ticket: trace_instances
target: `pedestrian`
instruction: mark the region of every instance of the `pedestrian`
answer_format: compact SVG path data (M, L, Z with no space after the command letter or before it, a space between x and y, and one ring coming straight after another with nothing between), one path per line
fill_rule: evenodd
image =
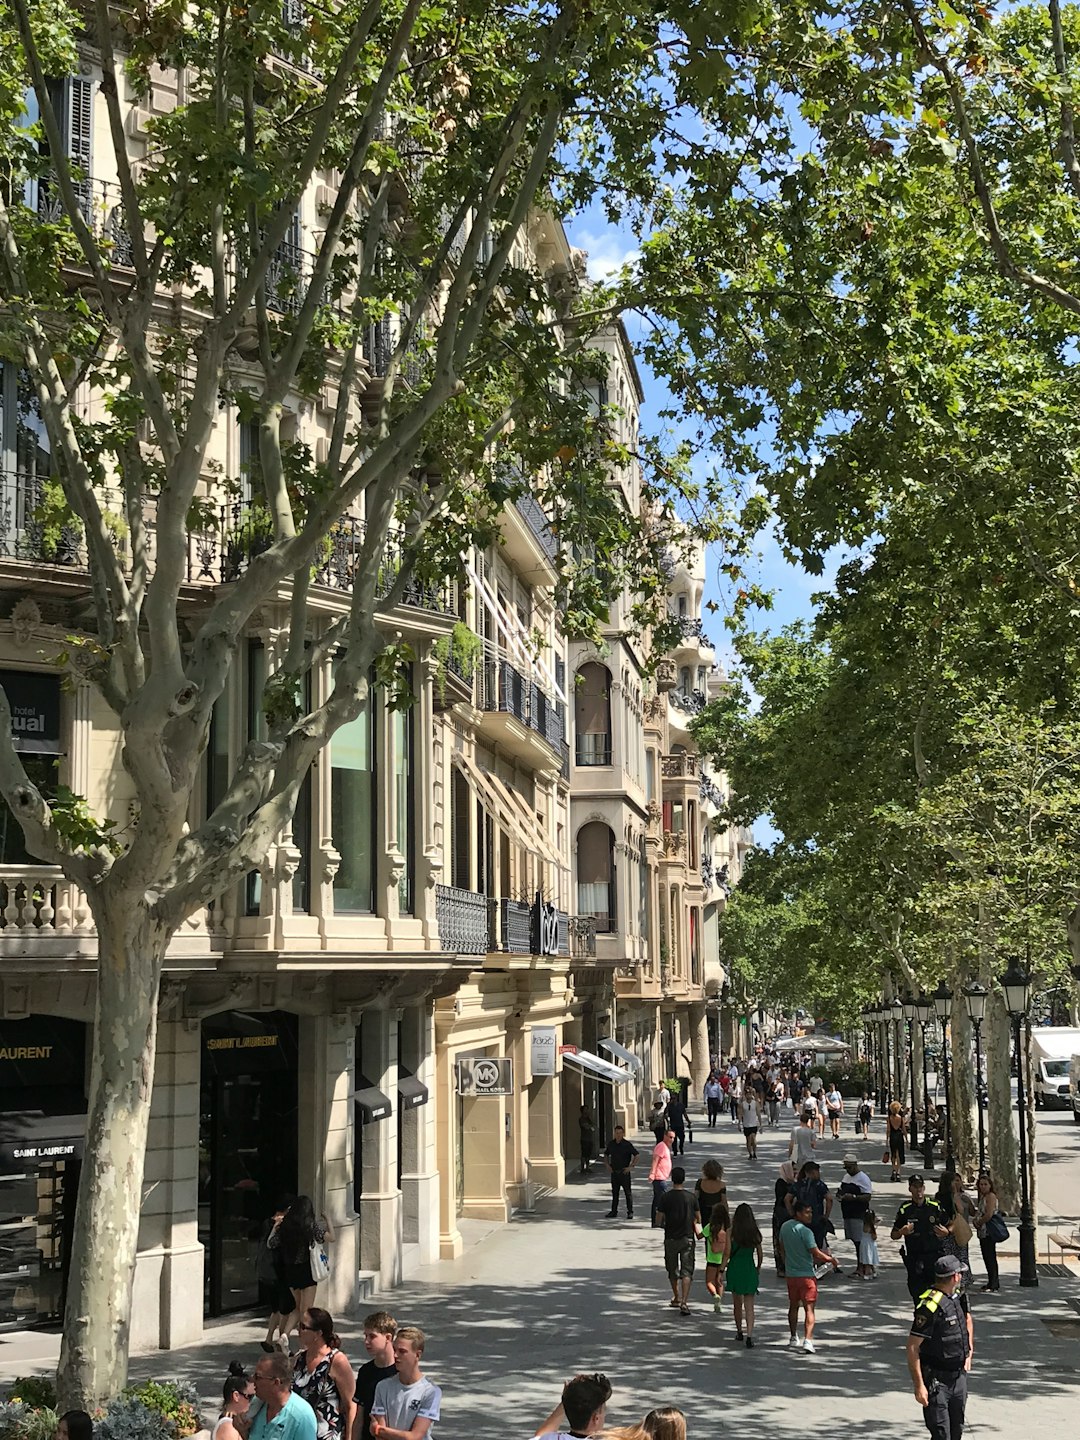
M604 1440L687 1440L685 1413L676 1407L661 1407L648 1412L639 1424L619 1427L608 1427L603 1430Z
M863 1221L863 1232L859 1244L859 1260L863 1280L874 1280L878 1277L876 1273L880 1260L877 1239L877 1217L873 1210L868 1210Z
M739 1107L743 1086L742 1078L736 1068L735 1074L731 1075L728 1093L728 1099L732 1121L734 1125L738 1126Z
M941 1255L954 1255L959 1259L965 1270L969 1270L969 1246L973 1233L974 1207L964 1191L962 1177L954 1171L945 1170L940 1177L937 1199L942 1215Z
M841 1138L841 1125L844 1112L844 1105L842 1096L834 1080L825 1095L827 1114L831 1130L831 1138L837 1140Z
M314 1410L306 1401L292 1391L292 1361L287 1354L278 1352L261 1356L256 1365L253 1381L256 1398L248 1410L247 1440L317 1440L317 1422Z
M872 1192L872 1183L868 1175L861 1169L857 1155L853 1152L847 1152L843 1158L845 1175L838 1188L838 1193L846 1238L854 1244L856 1259L856 1275L861 1278L863 1274L860 1251L865 1216L870 1207Z
M817 1144L815 1126L816 1110L806 1107L801 1113L799 1123L792 1129L788 1149L788 1157L795 1169L800 1169L812 1156Z
M657 1099L653 1103L652 1111L648 1119L648 1127L652 1132L658 1141L666 1131L668 1127L666 1109L666 1104Z
M370 1419L377 1383L396 1374L393 1343L397 1328L396 1319L385 1310L369 1313L363 1320L363 1344L370 1359L357 1371L354 1395L354 1416L352 1440L371 1440Z
M633 1169L640 1153L625 1136L624 1126L615 1125L612 1138L604 1151L604 1161L611 1179L611 1207L606 1218L617 1218L620 1193L625 1196L626 1214L628 1219L633 1219L633 1202L631 1185Z
M998 1293L1000 1288L997 1246L1008 1238L1008 1230L1000 1211L991 1175L985 1171L978 1176L975 1224L988 1281L980 1288L985 1292Z
M331 1315L324 1309L311 1306L301 1317L300 1336L304 1344L295 1357L293 1390L311 1405L317 1420L317 1440L350 1440L353 1429L356 1383L352 1367L342 1352Z
M810 1224L811 1208L806 1201L796 1201L794 1216L786 1221L781 1229L781 1239L784 1249L788 1298L789 1347L813 1354L816 1350L812 1339L816 1322L817 1281L815 1277L816 1264L832 1264L836 1270L840 1266L834 1258L817 1247ZM804 1314L804 1341L800 1344L797 1332L800 1306Z
M817 1119L817 1125L818 1137L823 1140L828 1112L826 1091L823 1087L816 1093Z
M420 1364L426 1345L426 1335L418 1327L404 1326L397 1330L394 1341L396 1375L380 1381L376 1388L372 1409L371 1428L373 1440L421 1440L433 1433L440 1416L442 1391L422 1374Z
M763 1263L762 1236L750 1205L742 1202L736 1209L731 1223L729 1256L726 1275L727 1287L733 1298L733 1307L737 1341L745 1340L746 1348L754 1348L753 1334L755 1315L755 1297L759 1287L760 1273Z
M685 1147L687 1116L686 1104L682 1094L672 1094L666 1111L668 1127L675 1136L672 1154L684 1155Z
M905 1112L900 1102L895 1100L890 1103L887 1118L887 1140L886 1151L882 1161L891 1165L891 1179L898 1182L901 1178L901 1171L905 1161Z
M711 1129L715 1127L720 1110L723 1093L721 1084L719 1079L715 1074L711 1074L705 1083L703 1093L706 1104L708 1125Z
M864 1139L869 1139L869 1125L872 1118L873 1109L869 1099L868 1093L864 1088L857 1112L856 1133Z
M723 1169L719 1162L710 1158L704 1162L701 1168L701 1174L695 1185L695 1192L697 1197L702 1226L704 1227L714 1204L726 1200L727 1188L723 1178Z
M776 1117L772 1122L775 1126L780 1124L780 1111L786 1108L786 1086L784 1078L781 1074L774 1083L774 1096L776 1103Z
M937 1200L927 1198L923 1176L917 1173L909 1177L909 1199L899 1207L891 1232L891 1239L904 1241L901 1253L907 1271L909 1293L914 1303L933 1280L935 1263L942 1253L942 1237L947 1233Z
M784 1255L780 1234L782 1226L792 1216L787 1197L793 1197L795 1192L793 1167L789 1161L780 1165L780 1172L774 1186L774 1201L772 1217L772 1232L774 1261L777 1275L781 1277L785 1275Z
M282 1200L274 1214L267 1219L257 1252L256 1271L260 1303L270 1310L266 1337L259 1343L264 1352L270 1353L279 1348L278 1337L285 1339L285 1323L295 1310L295 1298L285 1280L281 1247L270 1247L270 1236L282 1220L295 1197L290 1196Z
M757 1159L757 1141L761 1120L761 1103L757 1090L751 1086L747 1086L740 1104L740 1121L745 1140L748 1158Z
M713 1299L714 1312L720 1312L725 1285L725 1275L729 1255L730 1233L730 1216L725 1199L712 1205L707 1223L703 1221L702 1228L705 1244L706 1274L706 1289Z
M595 1157L595 1120L592 1111L587 1103L583 1103L580 1109L578 1118L579 1132L580 1171L583 1175L588 1173Z
M564 1385L560 1402L535 1433L534 1440L541 1436L548 1437L552 1440L570 1440L574 1437L584 1437L596 1435L604 1429L607 1403L611 1396L612 1386L605 1375L595 1373L576 1375Z
M255 1394L254 1382L238 1361L230 1363L223 1389L223 1404L211 1433L211 1440L246 1440L246 1417ZM66 1440L79 1440L78 1436L72 1435L69 1424ZM242 1429L238 1427L238 1422L245 1422Z
M93 1420L89 1413L80 1409L71 1409L60 1416L53 1440L93 1440Z
M695 1193L685 1191L685 1169L681 1166L674 1166L671 1172L671 1186L657 1201L657 1211L664 1228L664 1253L665 1267L672 1290L671 1306L679 1308L683 1315L690 1314L689 1293L695 1268L696 1252L696 1240L701 1234L699 1210Z
M301 1194L289 1207L268 1237L268 1247L280 1251L282 1277L292 1294L293 1308L281 1327L278 1343L287 1355L289 1332L298 1326L301 1316L314 1302L318 1282L312 1272L312 1245L333 1243L335 1233L324 1215L317 1220L311 1198Z
M956 1256L943 1256L936 1261L932 1283L919 1297L907 1343L907 1361L916 1401L923 1409L924 1422L933 1440L962 1440L967 1394L967 1374L970 1370L973 1351L973 1323L966 1295L960 1288L963 1268Z
M810 1206L812 1217L810 1227L814 1234L816 1244L824 1251L830 1250L829 1237L835 1230L830 1218L833 1205L833 1197L827 1185L821 1178L820 1164L812 1158L801 1169L796 1179L795 1194L791 1201L791 1214L801 1200Z
M653 1149L649 1175L653 1193L651 1212L653 1229L657 1227L657 1204L660 1197L671 1188L672 1160L672 1152L675 1139L674 1132L668 1129Z

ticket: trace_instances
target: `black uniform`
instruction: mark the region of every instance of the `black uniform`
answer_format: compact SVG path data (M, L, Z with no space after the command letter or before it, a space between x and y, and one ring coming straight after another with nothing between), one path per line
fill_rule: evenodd
M911 1222L915 1227L913 1233L903 1239L903 1256L907 1272L909 1292L913 1301L918 1302L924 1291L934 1283L934 1263L942 1253L942 1240L934 1233L934 1227L944 1223L943 1213L937 1200L926 1198L920 1205L909 1199L900 1206L893 1224L894 1231Z
M611 1140L604 1151L605 1157L611 1168L611 1208L608 1218L614 1218L617 1213L620 1191L625 1194L627 1218L633 1218L633 1205L631 1187L631 1163L639 1153L629 1140Z
M928 1403L924 1410L924 1420L933 1440L961 1440L964 1424L967 1389L967 1374L964 1367L970 1351L967 1322L968 1304L966 1293L955 1293L950 1296L935 1288L929 1288L919 1297L910 1334L923 1340L918 1352L921 1372L928 1394Z

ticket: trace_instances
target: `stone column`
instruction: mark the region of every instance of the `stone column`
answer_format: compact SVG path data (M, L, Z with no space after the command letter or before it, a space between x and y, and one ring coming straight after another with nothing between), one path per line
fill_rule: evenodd
M310 1195L317 1213L325 1214L334 1231L334 1243L328 1252L332 1275L318 1287L317 1303L333 1313L354 1313L357 1304L358 1228L353 1203L353 1142L352 1109L354 1035L348 1015L309 1015L300 1017L298 1080L298 1182L300 1191Z
M557 1189L565 1183L566 1168L562 1148L563 1127L561 1083L559 1076L533 1077L526 1092L528 1135L528 1154L530 1162L530 1179L535 1184Z
M391 1098L392 1108L390 1117L365 1125L362 1140L362 1193L360 1201L360 1269L376 1275L379 1290L400 1284L402 1227L401 1196L397 1184L397 1024L386 1010L369 1009L361 1017L361 1048L356 1060L356 1072Z
M419 1264L427 1264L439 1258L440 1177L436 1153L436 1114L438 1102L434 1046L434 1025L430 1002L420 1001L404 1010L402 1017L403 1053L399 1058L428 1089L429 1097L427 1104L400 1112L399 1122L402 1127L402 1161L401 1194L403 1237L405 1244L419 1246Z
M456 1020L453 998L440 1003L435 1014L435 1106L437 1167L441 1180L439 1191L439 1259L456 1259L464 1249L462 1236L457 1226L457 1193L459 1164L457 1125L458 1101L455 1088L454 1053L448 1041Z

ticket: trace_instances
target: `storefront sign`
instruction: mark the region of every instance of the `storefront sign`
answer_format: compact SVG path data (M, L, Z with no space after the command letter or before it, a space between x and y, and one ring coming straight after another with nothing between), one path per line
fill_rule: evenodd
M26 1171L55 1162L82 1158L84 1145L83 1136L85 1117L68 1115L52 1116L35 1111L0 1115L0 1171Z
M287 1024L279 1023L276 1012L225 1012L205 1019L202 1026L202 1061L204 1072L215 1075L232 1076L286 1069L295 1064L296 1058L292 1031Z
M513 1094L513 1072L511 1059L504 1057L482 1057L476 1058L458 1059L456 1063L456 1087L458 1095L469 1096L505 1096Z
M85 1027L83 1023L62 1018L34 1015L22 1021L0 1020L0 1095L18 1087L67 1086L82 1089L85 1077Z
M534 1026L531 1031L530 1063L533 1077L554 1076L556 1072L557 1032L554 1027L538 1027Z
M0 681L7 697L11 713L11 729L14 748L19 752L55 755L65 753L61 740L60 713L60 684L58 675L35 672L0 669Z

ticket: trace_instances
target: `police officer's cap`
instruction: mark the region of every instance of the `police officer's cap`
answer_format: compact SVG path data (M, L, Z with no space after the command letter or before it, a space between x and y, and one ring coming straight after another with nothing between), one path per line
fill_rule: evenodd
M935 1263L934 1272L936 1278L946 1278L950 1276L965 1273L967 1269L955 1255L945 1255L938 1258Z

